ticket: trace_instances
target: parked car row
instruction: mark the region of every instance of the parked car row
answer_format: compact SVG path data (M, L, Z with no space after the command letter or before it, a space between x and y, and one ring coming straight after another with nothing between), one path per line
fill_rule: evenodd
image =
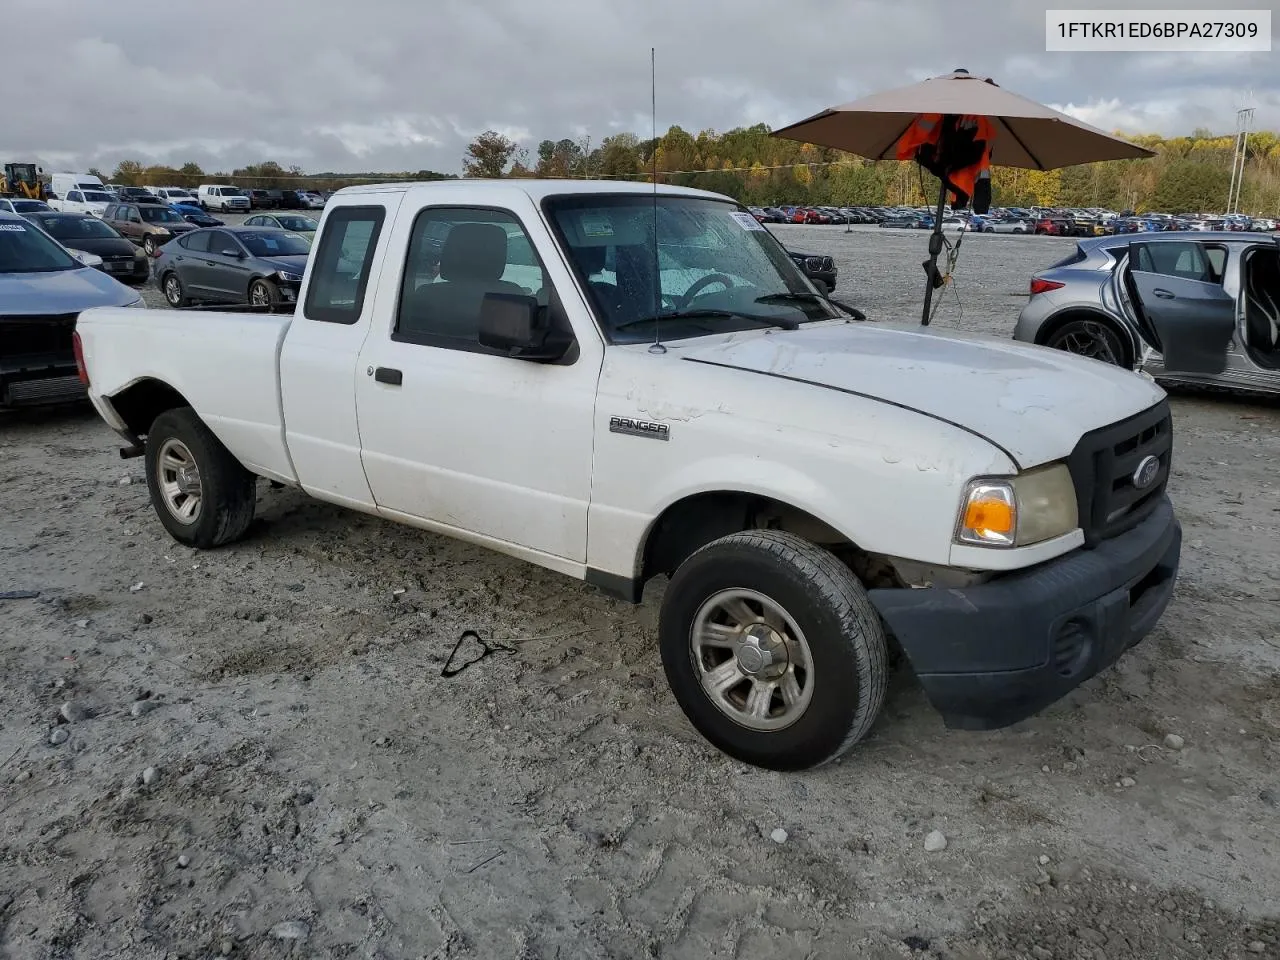
M212 211L227 212L248 212L255 209L314 210L323 209L329 196L309 190L244 188L230 184L202 184L194 192L179 186L105 184L96 176L91 174L55 173L44 189L44 198L52 208L62 212L87 213L100 216L110 202L156 201L178 208L184 216Z
M1132 211L1116 212L1098 208L1010 208L992 208L987 214L977 215L965 210L946 210L942 228L978 232L1084 237L1153 232L1192 231L1266 232L1277 230L1276 219L1241 215L1187 214L1176 216L1163 213L1136 214ZM821 224L875 224L882 227L925 230L934 228L934 208L886 207L781 206L748 208L759 222L766 223Z

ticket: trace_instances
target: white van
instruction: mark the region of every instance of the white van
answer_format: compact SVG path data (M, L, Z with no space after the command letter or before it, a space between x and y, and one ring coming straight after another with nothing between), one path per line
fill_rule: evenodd
M197 198L200 206L206 210L214 210L234 212L250 212L250 199L241 192L239 188L229 185L203 184L198 187Z
M65 212L87 213L101 218L107 206L115 200L100 179L90 174L70 173L53 173L50 186L52 195L48 202L53 209Z

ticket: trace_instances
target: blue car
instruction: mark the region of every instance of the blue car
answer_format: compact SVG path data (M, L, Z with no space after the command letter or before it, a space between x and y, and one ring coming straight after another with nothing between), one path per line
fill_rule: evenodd
M0 408L83 399L86 390L78 375L73 342L75 323L81 311L98 306L144 307L140 294L93 266L100 259L84 253L78 258L42 230L21 217L0 212Z
M182 215L189 222L197 226L205 227L222 226L225 222L211 216L196 205L181 203L169 203L170 208Z

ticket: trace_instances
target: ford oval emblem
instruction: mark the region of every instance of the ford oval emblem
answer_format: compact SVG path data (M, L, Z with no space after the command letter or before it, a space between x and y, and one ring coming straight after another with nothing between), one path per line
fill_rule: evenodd
M1145 490L1155 482L1160 470L1160 459L1153 455L1146 457L1139 463L1132 476L1132 482L1134 487L1139 490Z

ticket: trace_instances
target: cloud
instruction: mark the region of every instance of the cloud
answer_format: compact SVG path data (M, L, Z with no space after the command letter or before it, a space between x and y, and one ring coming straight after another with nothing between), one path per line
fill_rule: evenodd
M538 5L522 0L373 0L354 6L334 0L225 0L215 8L164 7L140 0L115 0L108 14L86 15L82 0L8 0L11 22L38 22L40 43L6 43L6 72L31 93L8 98L0 142L5 160L37 159L49 168L110 167L123 158L224 169L268 159L313 170L459 170L467 142L485 129L494 128L534 151L539 140L650 132L650 47L656 47L658 126L721 130L761 122L779 127L856 97L962 67L1105 128L1179 135L1200 126L1231 133L1237 107L1251 88L1258 128L1280 128L1280 71L1274 54L1051 54L1044 51L1044 10L1053 4L1018 0L823 0L736 0L732 5L655 0L637 6L574 0Z

